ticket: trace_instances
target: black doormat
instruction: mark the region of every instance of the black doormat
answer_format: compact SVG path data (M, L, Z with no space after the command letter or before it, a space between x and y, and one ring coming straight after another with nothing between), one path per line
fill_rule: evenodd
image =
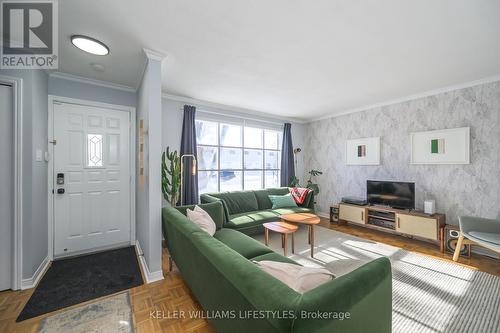
M16 321L18 322L66 307L114 293L137 286L142 285L143 281L134 246L123 248L53 262L22 311Z

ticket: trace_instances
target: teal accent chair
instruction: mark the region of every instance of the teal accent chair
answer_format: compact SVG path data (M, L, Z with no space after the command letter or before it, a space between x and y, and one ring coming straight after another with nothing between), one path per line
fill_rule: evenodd
M500 219L489 219L476 217L462 216L459 219L460 233L453 258L454 261L458 261L461 247L465 244L473 244L482 246L498 253L500 253Z

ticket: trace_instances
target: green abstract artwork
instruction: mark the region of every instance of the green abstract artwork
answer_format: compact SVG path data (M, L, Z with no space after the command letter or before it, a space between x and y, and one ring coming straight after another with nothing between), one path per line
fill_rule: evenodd
M431 142L431 153L434 154L444 154L445 152L445 140L443 139L432 139Z

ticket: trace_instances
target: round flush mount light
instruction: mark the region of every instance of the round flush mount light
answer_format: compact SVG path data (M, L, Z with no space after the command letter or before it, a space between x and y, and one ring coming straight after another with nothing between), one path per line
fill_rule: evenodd
M109 48L105 44L100 41L90 37L81 35L72 35L71 40L72 44L78 48L86 52L96 55L105 55L109 54Z

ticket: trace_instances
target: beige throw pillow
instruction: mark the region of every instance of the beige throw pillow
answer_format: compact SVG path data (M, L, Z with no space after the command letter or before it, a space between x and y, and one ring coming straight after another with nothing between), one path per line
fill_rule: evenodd
M216 225L215 223L208 213L197 205L196 205L194 209L195 210L187 209L187 216L189 220L198 225L201 229L205 231L212 237L215 233L216 229Z
M281 281L299 293L303 293L315 288L320 285L331 280L336 276L328 270L323 268L306 267L294 264L271 261L255 261L255 262L259 268Z

